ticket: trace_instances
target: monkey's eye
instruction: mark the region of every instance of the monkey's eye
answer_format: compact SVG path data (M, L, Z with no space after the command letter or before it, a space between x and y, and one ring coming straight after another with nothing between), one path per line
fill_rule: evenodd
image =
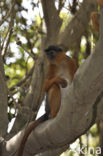
M55 55L56 53L56 52L52 50L53 51L49 51L50 56L51 55Z
M52 50L48 50L46 51L45 51L48 56L55 56L56 55L56 51Z

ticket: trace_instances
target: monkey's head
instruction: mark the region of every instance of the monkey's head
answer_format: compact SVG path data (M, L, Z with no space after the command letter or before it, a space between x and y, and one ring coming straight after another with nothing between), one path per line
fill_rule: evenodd
M54 45L50 45L47 49L46 48L44 52L46 53L47 57L49 60L49 61L53 61L56 57L56 56L60 55L58 54L64 51L58 46Z

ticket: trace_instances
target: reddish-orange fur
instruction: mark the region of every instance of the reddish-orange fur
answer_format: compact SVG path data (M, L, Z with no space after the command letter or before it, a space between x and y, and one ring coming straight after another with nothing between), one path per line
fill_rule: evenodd
M97 0L97 2L102 8L103 6L103 0Z
M49 97L48 95L48 99L50 106L49 104L50 110L49 118L50 116L50 118L54 118L57 114L59 110L61 101L61 93L59 85L55 84L54 83L50 89L49 89L48 93Z
M28 137L34 128L38 126L39 124L40 123L44 121L45 121L46 116L45 115L47 114L45 114L42 116L37 120L30 124L30 125L25 132L25 133L20 143L16 156L22 156L23 155L23 151L25 146L26 140L27 142Z
M60 87L65 88L67 85L67 81L65 79L67 78L71 83L72 81L77 68L75 61L71 58L67 57L65 53L63 52L59 52L53 60L54 61L49 61L49 66L47 76L45 80L43 90L47 93L48 97L48 106L50 110L49 115L50 118L54 118L57 114L59 110L61 102L61 94ZM23 150L28 137L32 130L42 122L46 120L46 114L45 114L37 120L32 123L27 129L22 139L16 156L22 156L23 154ZM58 75L62 70L64 76L66 71L70 77L69 76L65 78L65 76L62 78L59 76ZM64 70L61 69L64 68Z
M98 33L99 29L99 25L98 18L98 13L96 12L92 12L91 15L91 17L93 25L94 31L95 29Z
M92 12L91 14L92 24L93 22L93 27L98 33L99 31L99 23L98 18L99 14L96 12ZM102 8L103 6L103 0L97 0L97 2Z
M55 117L58 111L60 106L61 96L60 89L60 85L63 89L64 88L67 86L67 83L65 79L57 76L57 75L60 71L60 63L61 65L62 61L64 61L66 65L65 64L64 68L70 75L70 81L72 81L77 68L76 64L74 60L74 59L67 57L64 52L60 52L62 53L58 53L54 60L53 60L51 64L49 61L49 67L47 77L45 80L44 86L44 90L45 92L49 92L49 102L50 112L50 116L51 118Z

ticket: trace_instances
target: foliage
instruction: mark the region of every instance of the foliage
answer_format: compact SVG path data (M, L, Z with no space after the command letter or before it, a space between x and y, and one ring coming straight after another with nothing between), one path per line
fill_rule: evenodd
M9 0L5 1L2 0L0 3L0 17L1 19L5 18L5 20L1 26L0 31L0 45L1 47L4 64L5 73L6 77L7 84L9 89L8 94L8 117L10 122L17 114L17 110L19 110L18 106L18 102L21 106L23 101L23 100L28 89L28 86L31 80L32 73L32 69L35 65L35 58L38 58L38 56L40 52L40 48L42 39L45 37L46 33L45 27L43 23L44 23L44 19L42 15L40 8L41 2L39 1L32 1L32 0L28 2L29 8L24 5L25 1L21 0L16 2L15 8L11 10L13 15L13 10L15 13L14 12L13 22L11 16L6 17L9 13L10 9L8 4L12 1ZM78 57L76 57L79 66L87 57L88 57L94 47L97 40L97 33L93 31L93 30L90 25L86 31L84 35L80 40L78 52ZM92 146L96 147L99 143L99 134L97 125L94 125L85 135L81 137L81 141L82 145L91 146ZM73 14L69 11L69 16L67 12L60 11L60 17L63 21L61 29L61 31L63 31L67 24L73 18ZM73 156L76 154L72 151L70 151L70 147L66 152L61 155L62 156L68 155L69 156ZM72 57L73 55L74 59L77 52L75 54L75 45L73 45L69 52ZM32 17L28 17L31 15L30 12L30 8L32 13ZM35 10L37 11L38 9L38 14L36 14ZM78 142L77 146L81 144ZM79 7L79 3L78 5L75 7ZM9 45L8 43L9 40Z

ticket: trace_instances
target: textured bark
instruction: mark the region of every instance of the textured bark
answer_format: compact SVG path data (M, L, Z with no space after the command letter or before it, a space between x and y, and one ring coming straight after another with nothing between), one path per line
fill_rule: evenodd
M47 68L46 60L43 52L44 48L48 46L48 44L52 44L56 43L58 34L62 23L61 18L60 20L59 15L55 7L54 0L53 1L43 0L42 3L44 15L46 25L47 29L47 33L46 37L43 41L41 51L38 60L36 60L35 64L35 68L33 73L31 83L29 89L29 90L23 103L24 106L29 108L28 109L29 118L32 118L32 116L34 113L39 107L43 99L44 95L42 88L43 86L44 79L46 74ZM18 114L16 121L13 128L11 132L13 136L13 134L14 134L22 128L27 121L27 118L24 118L23 113L22 114Z
M62 98L61 107L59 112L56 117L56 118L49 120L39 125L31 134L28 139L24 152L24 156L27 156L42 152L47 150L52 149L58 148L71 143L77 138L83 134L93 125L96 120L96 118L100 118L103 112L103 90L102 86L103 82L103 50L102 52L103 46L103 15L103 11L101 12L100 25L100 37L95 49L93 53L89 56L85 62L78 70L70 87L64 88L66 89L61 89L62 93ZM13 138L6 142L6 146L4 146L3 151L3 155L7 156L13 152L17 149L17 145L19 145L21 138L24 134L24 130L23 130L13 137Z
M0 112L0 136L4 136L6 134L8 125L8 121L7 110L7 88L5 79L4 74L3 63L1 55L0 56L0 109L1 107Z
M39 154L34 155L37 156L58 156L69 148L69 145L68 144L64 146L53 150L53 149Z
M44 62L47 62L43 60L46 58L44 58L43 53L40 53L39 59L36 61L34 71L32 77L31 83L29 89L29 90L23 102L24 107L27 107L28 111L27 113L28 117L25 117L23 113L18 114L17 118L12 131L11 132L12 134L16 134L17 132L18 131L23 127L26 122L28 122L27 118L31 120L34 115L34 111L38 109L40 105L44 95L42 88L43 87L43 83L45 76L45 69Z
M46 0L42 0L42 5L44 16L45 21L47 29L47 37L45 41L46 46L51 43L54 44L57 42L58 34L59 33L62 22L62 21L59 16L58 12L55 6L55 0L50 1Z
M81 38L81 37L84 33L88 25L88 23L90 19L90 15L92 11L96 11L97 9L97 5L96 0L84 0L81 6L79 11L76 14L71 22L69 22L67 26L64 30L60 35L59 37L58 44L63 45L64 49L67 50L79 39Z
M53 154L51 150L49 154L53 155L56 153L63 152L64 148L60 150L61 147L72 142L81 135L86 132L89 128L95 121L96 117L100 117L101 113L103 113L103 99L98 100L101 94L102 90L103 77L103 73L102 69L103 63L102 59L103 55L101 50L103 47L102 43L103 39L103 35L101 35L95 51L85 62L78 71L70 88L64 89L62 93L62 99L63 97L62 105L60 111L55 119L47 121L35 129L30 136L27 142L26 147L24 152L24 156L31 156L35 153L46 152L44 151L54 149ZM48 29L46 39L43 45L43 48L49 44L57 43L57 36L59 39L58 43L63 45L65 49L69 49L77 40L79 38L83 35L86 28L88 24L89 20L90 13L96 9L96 0L84 0L83 4L82 4L81 8L74 18L68 25L65 30L61 33L59 38L59 32L61 24L61 21L58 16L56 9L54 5L54 1L50 1L44 0L46 1L42 1L44 9L45 17L48 10L50 12L49 16L44 18ZM39 58L36 62L35 69L33 74L31 83L29 89L29 91L24 101L24 105L30 107L30 113L36 109L40 104L43 98L44 94L42 90L42 87L47 67L45 64L45 58L43 53L41 51ZM24 129L4 144L3 149L3 156L8 156L16 151L22 137L24 133ZM14 128L16 129L15 134L21 127L20 123L22 123L26 120L20 115L17 119L18 119ZM53 7L51 8L55 11L50 10L51 2ZM48 153L49 152L41 154L42 155L44 154L49 156ZM49 18L48 23L47 24L46 18ZM53 17L53 21L49 19ZM101 34L103 33L101 28ZM47 8L47 3L49 4ZM55 33L57 34L55 38ZM60 148L56 150L56 148Z
M61 27L61 21L59 17L58 13L54 5L54 0L53 1L43 0L42 3L44 14L44 16L47 28L47 35L43 42L42 47L42 49L39 57L36 63L29 90L23 103L24 103L24 106L28 107L29 111L28 115L34 113L33 110L37 110L37 108L40 105L44 95L42 89L42 87L45 76L47 70L47 66L44 54L43 53L43 48L44 48L49 44L56 44L57 42L57 38L59 38L58 43L62 44L65 48L67 45L67 49L71 47L77 40L78 37L80 39L84 32L88 24L90 15L91 12L96 10L96 5L97 7L96 0L84 0L80 10L79 10L77 14L69 24L68 22L68 25L62 33L62 34L59 35L60 25ZM17 134L15 133L20 130L21 126L22 128L24 124L27 120L23 117L23 114L18 114L18 116L14 125L13 131L12 129L13 134ZM73 29L74 33L71 33ZM66 37L67 35L67 39Z

